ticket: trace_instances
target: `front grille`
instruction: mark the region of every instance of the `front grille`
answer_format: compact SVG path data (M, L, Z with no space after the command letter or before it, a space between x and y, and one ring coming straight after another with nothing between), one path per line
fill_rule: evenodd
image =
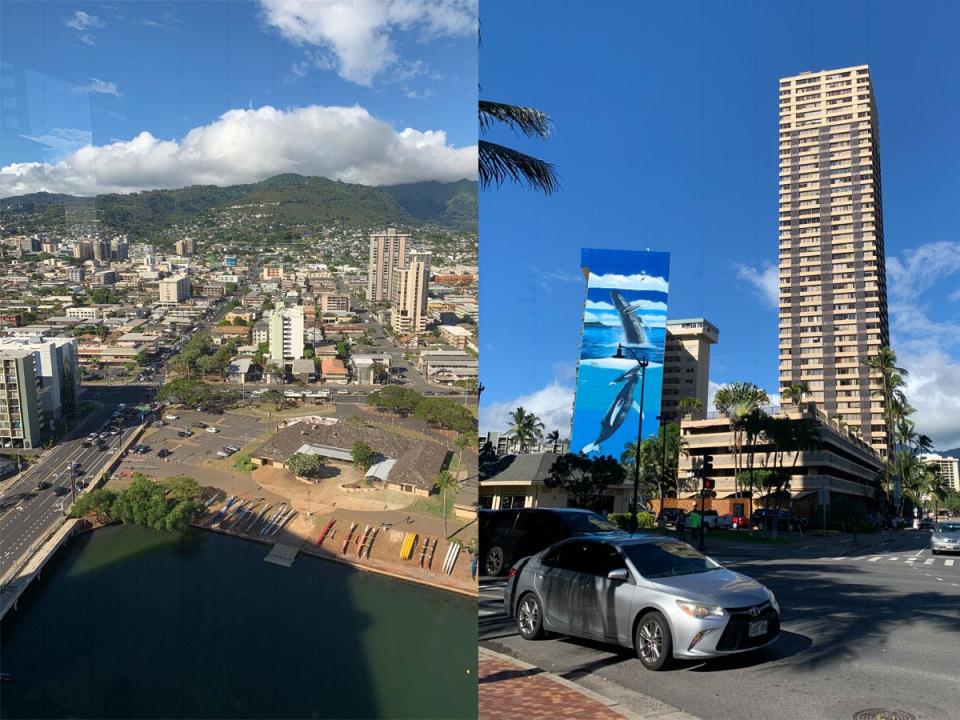
M747 608L729 608L730 618L717 644L717 651L735 651L764 645L777 635L780 629L780 622L778 613L767 602L759 606L761 610L757 616L751 616L749 612L751 606ZM767 620L767 633L763 636L749 637L749 623L761 620Z

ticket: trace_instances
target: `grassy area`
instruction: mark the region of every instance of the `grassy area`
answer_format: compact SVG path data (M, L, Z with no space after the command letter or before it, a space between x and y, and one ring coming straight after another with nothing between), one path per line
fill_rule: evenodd
M719 539L745 543L768 544L789 544L799 542L799 538L791 536L780 536L776 537L762 536L758 533L753 533L743 530L709 530L707 537L711 539Z
M256 466L251 461L249 452L243 452L236 455L232 464L235 471L248 473L255 469Z
M443 519L443 499L441 494L424 497L419 497L406 509L413 513L421 514ZM455 517L453 512L454 502L453 494L447 493L447 518L450 519Z

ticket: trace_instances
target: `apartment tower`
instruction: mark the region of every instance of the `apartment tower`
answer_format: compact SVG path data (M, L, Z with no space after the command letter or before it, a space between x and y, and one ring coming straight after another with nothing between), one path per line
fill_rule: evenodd
M270 359L282 365L285 361L303 358L304 348L304 308L300 305L295 305L287 308L282 307L274 309L269 316L269 341Z
M389 228L385 232L373 233L369 236L369 250L367 296L368 301L377 303L390 301L392 295L393 269L404 269L407 265L407 248L410 236L406 234L398 233L395 228Z
M889 342L877 108L867 65L807 73L779 80L780 132L779 156L780 166L779 225L780 315L779 334L781 395L792 384L805 382L810 390L807 398L860 433L876 451L886 454L887 436L883 400L871 394L880 384L866 370L865 361Z
M421 332L425 329L427 320L428 285L430 274L431 252L415 251L410 252L408 265L404 268L393 270L391 302L391 326L395 332L403 334Z
M679 422L683 414L680 409L680 402L687 398L699 400L702 412L708 411L709 371L711 345L719 341L719 329L704 318L693 318L667 321L661 402L661 416L672 422Z

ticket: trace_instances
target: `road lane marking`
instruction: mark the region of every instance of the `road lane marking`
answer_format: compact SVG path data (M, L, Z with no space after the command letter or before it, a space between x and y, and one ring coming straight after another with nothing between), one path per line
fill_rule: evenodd
M943 579L938 577L939 578L936 578L938 581L943 582Z
M945 563L946 566L951 567L954 565L954 559L945 559L944 563Z
M924 565L931 565L934 563L934 559L933 558L929 558L924 561Z
M867 561L870 562L874 562L878 561L882 559L881 556L878 556L871 558Z
M899 559L898 557L894 556L889 558L890 561L895 561Z
M911 564L915 562L917 558L916 557L912 557L905 560L906 563Z

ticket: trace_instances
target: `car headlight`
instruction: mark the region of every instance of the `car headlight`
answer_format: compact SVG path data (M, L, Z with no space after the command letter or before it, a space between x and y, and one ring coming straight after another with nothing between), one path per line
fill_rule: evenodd
M703 619L709 617L724 617L728 614L722 607L716 606L711 606L677 599L677 604L684 612L692 617L699 619Z
M768 598L771 605L778 615L780 614L780 607L778 602L774 594L767 588Z

